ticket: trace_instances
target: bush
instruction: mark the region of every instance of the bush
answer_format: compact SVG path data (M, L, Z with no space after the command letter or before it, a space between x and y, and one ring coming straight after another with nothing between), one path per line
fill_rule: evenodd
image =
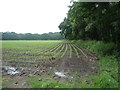
M101 41L97 41L93 40L94 41L75 41L73 42L80 46L84 48L88 49L93 52L98 56L107 56L114 55L118 57L119 52L118 54L118 48L116 44L112 42L108 43L105 43Z
M118 82L112 77L111 76L108 72L104 71L105 72L100 73L100 75L92 77L87 80L87 83L90 79L92 82L92 83L93 84L89 85L85 82L81 84L81 87L84 88L117 88L118 86Z
M101 41L97 41L93 40L95 41L75 41L73 42L77 44L77 45L87 49L91 51L96 54L99 58L98 65L99 63L100 72L99 70L99 75L88 79L93 82L91 83L93 84L89 85L87 84L85 80L81 85L82 88L99 88L97 87L102 88L117 88L118 86L118 64L120 53L118 50L119 50L117 45L116 44L112 42L108 43L105 43Z

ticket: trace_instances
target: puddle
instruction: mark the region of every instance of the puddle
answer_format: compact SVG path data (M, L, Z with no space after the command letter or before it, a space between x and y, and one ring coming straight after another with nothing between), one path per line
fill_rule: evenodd
M55 74L61 77L68 77L62 72L55 72Z
M64 74L66 73L60 72L55 72L55 75L65 78L72 78L74 77L70 77L66 75Z
M8 73L6 74L13 75L20 73L20 72L16 70L16 68L8 66L4 66L3 69Z

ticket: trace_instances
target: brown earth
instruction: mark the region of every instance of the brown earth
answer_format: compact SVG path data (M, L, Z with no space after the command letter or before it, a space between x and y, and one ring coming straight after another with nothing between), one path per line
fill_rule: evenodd
M63 57L61 57L49 56L49 60L42 60L35 62L6 62L2 62L2 66L10 66L18 68L16 70L20 71L20 73L15 75L8 75L4 69L4 67L2 70L3 82L9 83L8 84L7 86L10 88L26 88L31 87L27 85L27 78L31 75L37 75L41 77L50 77L58 81L65 81L65 82L69 79L74 79L74 80L84 76L89 77L87 76L92 76L98 74L99 66L95 63L99 60L98 59L94 54L89 51L85 49L81 48L84 53L89 57L86 58L81 52L81 51L76 48L78 52L80 58L78 58L76 53L72 46L72 58L69 58L70 54L70 50L69 46L68 49L66 53ZM55 75L55 72L64 72L67 76L74 77L72 78L65 78ZM64 51L66 46L65 46L63 50L62 49L62 55ZM64 43L65 45L72 44L68 43ZM56 52L56 53L61 50L62 47ZM60 56L61 56L61 54L59 55Z

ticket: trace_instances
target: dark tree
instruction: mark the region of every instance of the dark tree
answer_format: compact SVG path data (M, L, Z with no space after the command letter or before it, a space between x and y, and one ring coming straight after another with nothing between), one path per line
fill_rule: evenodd
M72 39L78 40L80 39L87 40L89 39L94 40L101 40L107 42L116 42L116 43L120 42L120 9L120 2L103 2L105 3L99 2L90 2L92 3L84 2L73 2L73 3L70 7L69 5L69 10L67 14L67 17L60 23L59 28L61 30L61 34L67 39L73 40Z

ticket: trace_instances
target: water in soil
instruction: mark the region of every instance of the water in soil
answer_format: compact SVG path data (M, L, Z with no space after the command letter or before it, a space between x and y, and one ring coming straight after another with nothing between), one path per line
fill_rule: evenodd
M4 66L3 68L7 73L9 75L15 75L19 73L20 73L20 72L16 70L16 68L9 66Z
M56 75L60 77L67 78L74 78L72 77L67 76L64 72L55 72L55 76Z

